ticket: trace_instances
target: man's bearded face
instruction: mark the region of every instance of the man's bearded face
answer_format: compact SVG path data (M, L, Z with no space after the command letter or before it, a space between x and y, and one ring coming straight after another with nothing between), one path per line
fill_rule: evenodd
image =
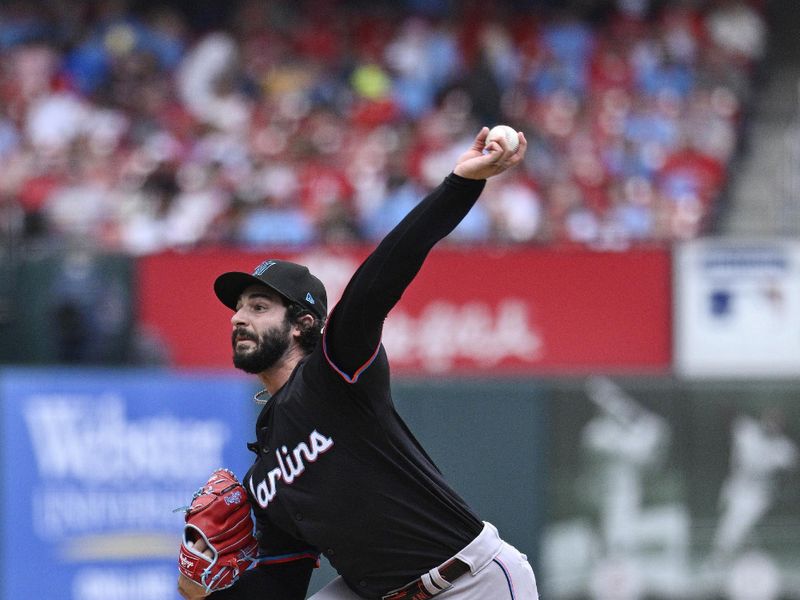
M281 357L285 354L289 347L291 326L287 318L282 325L272 327L258 336L254 333L243 328L235 328L232 334L233 362L235 367L251 374L258 374L274 366Z

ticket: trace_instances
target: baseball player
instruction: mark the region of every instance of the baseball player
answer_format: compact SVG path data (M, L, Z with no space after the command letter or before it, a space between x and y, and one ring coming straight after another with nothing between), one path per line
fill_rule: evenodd
M259 566L243 572L232 587L210 593L181 574L178 582L182 597L190 599L291 600L304 598L312 571L321 552L340 575L314 596L313 600L383 599L388 600L533 600L538 597L534 573L525 556L500 538L494 526L481 520L449 485L394 408L390 391L389 363L381 341L383 320L419 271L428 252L460 223L479 197L487 179L521 163L528 143L520 132L518 149L513 152L505 140L486 142L489 129L484 127L447 177L387 235L351 278L340 300L328 317L326 293L322 283L302 265L278 260L263 261L253 273L227 272L215 279L214 290L221 302L232 309L233 362L237 368L258 376L265 389L256 396L266 402L256 422L256 442L247 445L257 456L242 482L254 511L259 550ZM201 538L194 542L193 553L207 550Z

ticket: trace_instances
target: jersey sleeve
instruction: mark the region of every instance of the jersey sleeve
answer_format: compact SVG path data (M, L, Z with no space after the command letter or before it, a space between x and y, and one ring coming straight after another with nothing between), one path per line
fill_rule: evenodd
M229 588L211 594L209 598L216 600L266 600L271 598L283 600L301 600L305 598L313 569L317 562L308 558L295 561L258 566L242 574L237 582Z
M269 598L279 598L283 600L304 600L313 567L317 567L319 553L306 543L293 537L279 528L271 525L267 518L256 516L257 535L259 542L259 556L257 566L242 574L235 585L210 595L214 600L263 600Z
M485 184L485 180L469 180L451 173L442 183L422 200L381 242L360 266L347 285L341 299L333 309L327 323L322 342L325 359L331 368L348 383L355 383L379 354L383 322L421 268L426 257L435 244L449 234L461 221L476 202Z

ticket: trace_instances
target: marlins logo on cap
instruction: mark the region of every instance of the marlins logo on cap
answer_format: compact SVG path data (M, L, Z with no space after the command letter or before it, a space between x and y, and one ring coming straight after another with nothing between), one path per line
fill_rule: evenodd
M265 272L268 269L278 263L273 260L266 260L256 267L252 274L255 276L259 276Z

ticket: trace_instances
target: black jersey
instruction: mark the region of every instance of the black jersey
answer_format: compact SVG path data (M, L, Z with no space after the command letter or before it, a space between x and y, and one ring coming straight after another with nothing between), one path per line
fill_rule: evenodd
M349 586L363 598L378 598L412 580L453 556L481 532L482 521L446 483L439 470L396 412L391 398L389 364L380 340L383 321L420 268L430 249L459 223L477 199L485 182L463 179L453 174L414 208L359 267L330 316L320 345L299 363L284 386L270 398L257 419L257 442L250 446L258 456L243 481L254 507L262 552L269 562L278 563L315 553L323 553Z

